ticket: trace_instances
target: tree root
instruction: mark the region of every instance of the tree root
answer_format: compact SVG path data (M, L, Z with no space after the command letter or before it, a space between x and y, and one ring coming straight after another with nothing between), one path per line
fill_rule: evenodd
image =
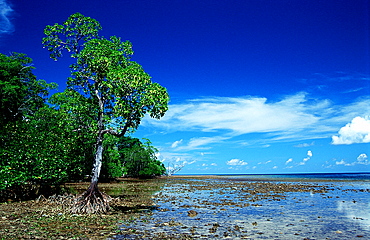
M92 183L88 189L83 194L78 197L73 201L71 209L70 208L71 213L83 213L88 214L105 213L109 211L110 209L109 202L111 199L111 197L104 193L99 191L98 186L97 188L97 183Z

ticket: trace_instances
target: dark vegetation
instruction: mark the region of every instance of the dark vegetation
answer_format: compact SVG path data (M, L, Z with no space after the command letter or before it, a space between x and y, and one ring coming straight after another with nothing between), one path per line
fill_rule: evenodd
M90 213L97 212L106 212L109 208L106 195L99 191L98 180L106 181L123 176L147 178L163 175L167 172L164 166L155 155L157 151L148 139L142 141L125 135L135 131L146 114L156 118L162 117L167 110L168 96L166 89L150 80L150 76L145 72L140 65L129 59L133 53L130 41L122 42L117 36L106 39L98 35L101 25L95 20L77 13L70 16L65 23L46 27L43 44L50 52L51 59L58 59L63 51L70 52L77 63L71 65L72 77L68 79L66 90L50 95L50 91L56 92L57 84L38 79L33 73L32 59L22 53L0 54L0 201L33 199L40 195L49 196L60 192L61 185L67 182L92 181L87 191L75 199L73 211Z

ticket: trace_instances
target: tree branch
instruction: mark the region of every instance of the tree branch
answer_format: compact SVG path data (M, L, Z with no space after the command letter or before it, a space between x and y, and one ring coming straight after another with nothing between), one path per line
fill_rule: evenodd
M123 131L119 133L116 131L111 129L107 129L102 131L102 135L106 134L107 133L108 133L114 136L120 137L124 136L125 132L126 131Z

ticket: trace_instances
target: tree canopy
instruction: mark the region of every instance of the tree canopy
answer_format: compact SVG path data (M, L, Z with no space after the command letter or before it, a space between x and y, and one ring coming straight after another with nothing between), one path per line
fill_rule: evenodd
M90 115L89 109L93 109L95 113L95 124L84 125L78 128L89 128L96 132L95 157L90 188L77 200L75 212L106 212L109 207L105 197L98 189L97 185L102 165L104 138L107 133L121 138L129 131L133 131L137 129L143 117L147 114L154 118L160 118L164 115L168 108L169 97L166 89L157 83L152 82L150 77L139 64L131 60L133 54L132 45L129 41L122 42L119 37L113 36L108 39L98 35L101 25L94 19L86 17L79 13L70 16L64 23L46 27L44 31L45 35L42 42L50 52L50 57L55 60L62 56L62 52L66 50L71 53L71 57L76 59L76 63L70 66L72 75L67 82L67 88L70 93L79 94L84 101L79 101L80 109L85 109L85 114ZM76 111L74 103L66 101L65 106L68 112Z
M55 89L57 84L53 83L47 84L46 81L35 78L37 77L31 72L34 68L32 64L32 59L27 56L26 54L13 52L8 56L0 53L0 93L1 97L0 102L0 125L3 126L11 121L15 121L32 114L39 108L43 106L48 95L50 89Z
M126 137L120 139L117 145L120 156L123 162L123 172L125 176L146 178L155 176L159 176L165 174L166 170L163 164L157 158L156 153L158 153L158 150L152 146L149 139L144 139L145 141L143 144L139 139Z
M107 39L98 35L98 33L102 28L99 22L92 18L86 17L79 13L75 13L68 18L63 24L57 24L46 26L44 32L46 36L42 41L43 45L50 51L50 57L55 60L62 56L62 52L66 50L71 53L71 57L76 58L76 63L71 65L72 77L67 80L68 88L81 93L88 98L95 98L97 104L101 104L100 109L101 113L110 118L110 127L117 126L114 131L105 129L104 134L108 132L112 134L123 136L128 130L136 130L145 114L155 118L159 118L163 116L168 108L169 97L166 89L157 83L152 82L150 77L139 64L131 60L133 54L132 45L129 41L122 42L119 37L113 36Z

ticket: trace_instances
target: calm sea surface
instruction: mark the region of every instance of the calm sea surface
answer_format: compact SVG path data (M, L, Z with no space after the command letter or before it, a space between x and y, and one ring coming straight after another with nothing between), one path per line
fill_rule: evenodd
M245 180L278 180L278 181L282 179L307 181L308 180L334 180L332 181L341 180L366 181L370 181L370 173L312 173L308 174L257 174L223 175L218 175L218 176L226 178Z
M155 236L162 236L162 239L313 239L370 239L370 173L364 173L358 174L349 173L345 174L305 174L271 175L219 175L219 178L190 178L168 180L160 191L153 195L153 200L159 208L149 215L144 216L133 223L123 224L121 228L125 234L115 236L115 239L151 239ZM302 191L288 191L290 186L304 190ZM281 187L288 190L280 192L275 190ZM131 229L135 229L135 233L129 234Z

